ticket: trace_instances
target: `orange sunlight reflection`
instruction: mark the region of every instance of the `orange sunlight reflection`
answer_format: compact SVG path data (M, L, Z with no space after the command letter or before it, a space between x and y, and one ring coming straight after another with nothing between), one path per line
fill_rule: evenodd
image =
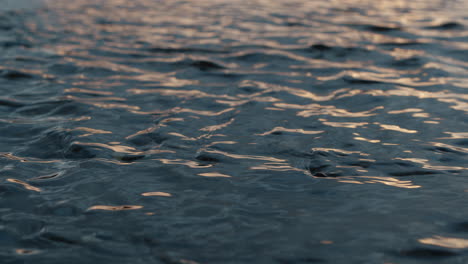
M307 135L312 135L319 134L324 132L326 131L309 131L302 129L290 129L282 127L276 127L271 130L257 135L263 136L277 133L278 132L282 132L297 133Z
M420 187L422 186L413 184L412 181L408 180L400 180L396 178L391 177L369 176L344 176L346 177L342 177L335 179L339 182L345 183L364 184L371 184L378 183L390 186L401 188L411 189L422 188Z
M200 176L209 177L224 177L228 178L233 177L225 174L224 174L216 172L209 172L207 173L201 173L197 174Z
M428 245L432 245L441 247L457 249L463 249L468 248L468 239L458 238L454 238L439 236L433 236L435 237L427 238L423 238L418 240L420 243Z
M17 179L7 178L6 181L19 184L23 186L25 189L30 190L37 192L41 192L43 190L41 189L33 186L27 183Z
M88 211L92 210L96 210L115 211L119 211L130 210L134 210L143 208L143 206L135 205L123 205L117 206L99 205L94 205L96 206L92 206L87 209Z
M156 196L167 197L171 197L172 195L172 194L164 192L147 192L140 194L143 196Z

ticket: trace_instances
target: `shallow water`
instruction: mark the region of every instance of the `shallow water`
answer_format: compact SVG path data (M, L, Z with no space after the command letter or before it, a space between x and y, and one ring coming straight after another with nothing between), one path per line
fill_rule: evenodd
M182 1L54 0L9 2L0 10L0 178L0 263L163 263L167 264L256 263L467 263L468 259L468 175L467 171L468 137L467 123L468 99L468 3L464 1L284 1Z

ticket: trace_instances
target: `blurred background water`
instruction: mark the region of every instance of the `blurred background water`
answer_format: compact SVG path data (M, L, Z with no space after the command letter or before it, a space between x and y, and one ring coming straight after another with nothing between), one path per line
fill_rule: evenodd
M468 134L467 127L468 95L468 1L339 0L323 1L218 0L182 1L135 0L3 1L0 11L0 263L152 263L175 264L250 263L466 263L468 259L468 180L467 175Z

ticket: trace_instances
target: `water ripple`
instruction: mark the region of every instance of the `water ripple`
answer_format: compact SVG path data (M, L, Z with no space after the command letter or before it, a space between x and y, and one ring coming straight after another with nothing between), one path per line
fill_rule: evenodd
M454 223L466 223L467 159L468 64L467 3L463 1L378 1L357 0L307 1L217 1L81 0L69 1L45 0L41 2L8 0L0 10L0 92L0 177L0 258L7 263L103 262L132 263L419 263L424 260L466 262L466 228L449 229Z

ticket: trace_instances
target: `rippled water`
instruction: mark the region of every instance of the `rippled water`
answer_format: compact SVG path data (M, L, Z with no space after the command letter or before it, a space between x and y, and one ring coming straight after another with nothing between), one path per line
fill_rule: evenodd
M468 137L467 122L468 100L468 1L359 1L269 1L265 0L245 1L57 0L45 1L6 1L0 12L0 178L0 263L159 263L170 264L253 263L466 263L468 259L468 175L467 171Z

